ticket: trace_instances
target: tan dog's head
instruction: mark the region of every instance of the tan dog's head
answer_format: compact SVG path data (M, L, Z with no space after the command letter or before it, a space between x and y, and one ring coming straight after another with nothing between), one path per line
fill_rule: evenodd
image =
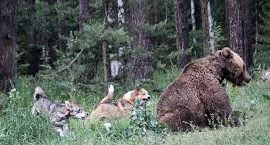
M132 103L136 100L144 100L146 101L150 99L150 95L149 95L148 91L144 90L146 89L140 88L135 88L135 89L126 93L123 97L123 99L127 100L128 102Z
M73 103L69 101L65 101L65 106L66 104L67 111L69 111L69 115L74 117L78 119L84 119L88 116L88 112L86 112L79 107L78 105Z

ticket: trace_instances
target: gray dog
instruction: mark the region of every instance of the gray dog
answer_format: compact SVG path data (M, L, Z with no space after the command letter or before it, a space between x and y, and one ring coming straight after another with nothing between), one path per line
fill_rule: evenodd
M65 136L68 132L68 118L72 116L73 117L79 119L83 119L87 117L88 113L84 111L77 105L69 101L64 101L66 102L61 104L55 103L54 103L46 98L46 96L44 92L40 87L36 87L35 90L33 97L34 97L34 104L32 108L32 114L35 115L39 114L46 117L49 117L50 121L51 121L54 128L59 134L61 136Z

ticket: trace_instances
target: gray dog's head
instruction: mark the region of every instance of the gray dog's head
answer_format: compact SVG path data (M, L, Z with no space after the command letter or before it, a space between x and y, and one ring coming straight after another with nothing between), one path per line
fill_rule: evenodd
M69 111L69 115L74 117L78 119L84 119L88 116L88 112L86 112L79 107L78 105L73 103L69 101L65 101L65 103L67 111Z
M34 101L36 101L40 99L41 98L46 96L42 88L38 86L35 88L35 91L33 95Z

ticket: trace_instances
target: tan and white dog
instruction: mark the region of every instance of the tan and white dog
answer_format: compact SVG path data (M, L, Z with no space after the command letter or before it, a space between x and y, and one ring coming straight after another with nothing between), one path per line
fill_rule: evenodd
M134 101L137 100L146 100L146 101L150 99L150 97L149 92L142 88L135 88L134 90L130 91L123 95L123 97L119 99L114 103L113 104L112 99L114 91L114 86L112 85L110 85L107 96L101 100L101 101L95 110L93 111L92 112L89 119L92 120L115 120L125 118L129 116L130 114L130 110L134 105Z

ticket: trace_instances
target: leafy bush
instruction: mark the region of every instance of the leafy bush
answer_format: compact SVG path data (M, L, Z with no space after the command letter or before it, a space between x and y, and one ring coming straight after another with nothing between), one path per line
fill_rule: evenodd
M155 133L161 135L165 135L166 133L165 126L162 125L157 122L158 121L152 118L156 118L150 114L150 107L147 105L148 103L144 101L135 101L135 105L132 109L132 111L131 115L129 119L129 126L127 130L128 136L136 135L143 136L147 136L147 135Z

